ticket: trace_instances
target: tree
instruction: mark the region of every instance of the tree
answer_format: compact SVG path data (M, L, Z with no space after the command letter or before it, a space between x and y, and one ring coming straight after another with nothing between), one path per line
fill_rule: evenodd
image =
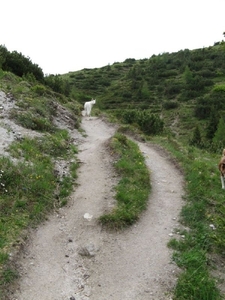
M194 130L192 139L190 140L189 144L193 146L200 147L202 143L202 139L200 130L198 125L197 125Z
M2 68L2 66L6 59L8 51L6 47L4 45L0 45L0 68Z
M34 75L34 76L38 81L42 82L44 78L44 75L42 70L37 64L33 64L29 57L25 57L22 53L15 51L10 52L5 50L1 47L1 52L4 50L4 54L5 56L3 61L2 62L2 69L5 71L9 71L20 77L21 77L29 73Z
M218 111L216 109L212 108L209 119L208 124L206 128L206 137L210 140L212 140L214 136L217 129L219 117Z
M225 143L225 133L224 135L225 129L225 121L223 117L221 117L219 121L219 123L217 129L213 138L213 144L218 147L224 147Z
M187 85L191 85L193 83L194 77L193 79L193 74L188 66L186 66L185 69L183 76L184 76L185 81Z

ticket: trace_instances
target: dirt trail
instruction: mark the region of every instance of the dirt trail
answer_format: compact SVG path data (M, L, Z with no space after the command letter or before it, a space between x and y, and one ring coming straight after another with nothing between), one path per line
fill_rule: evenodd
M10 300L70 300L138 300L162 300L171 299L170 292L175 285L178 269L171 261L171 252L167 247L167 243L171 237L174 228L178 227L177 220L182 204L183 183L181 174L164 154L144 143L138 143L146 158L146 162L151 171L152 192L149 201L148 209L142 214L139 222L130 228L120 233L106 233L97 222L97 218L106 210L110 209L115 204L113 187L117 180L111 165L111 158L105 148L105 142L114 134L114 128L108 125L98 118L83 118L82 125L88 137L79 136L80 145L78 157L82 163L79 170L78 185L72 195L68 206L61 209L53 214L45 223L32 232L29 244L18 263L21 277L17 290L10 296ZM78 141L78 133L74 131L74 138Z

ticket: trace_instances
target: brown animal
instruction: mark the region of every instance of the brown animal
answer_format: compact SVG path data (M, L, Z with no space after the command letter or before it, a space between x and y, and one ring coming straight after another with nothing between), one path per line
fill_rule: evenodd
M222 157L220 161L218 166L220 173L221 179L222 189L225 189L225 149L223 149Z

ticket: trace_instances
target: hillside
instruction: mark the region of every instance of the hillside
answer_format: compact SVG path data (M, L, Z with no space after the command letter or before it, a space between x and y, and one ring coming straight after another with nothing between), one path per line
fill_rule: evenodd
M0 164L1 173L0 232L0 291L18 276L11 264L11 246L17 251L27 239L22 230L30 226L35 226L46 218L47 214L53 210L65 206L73 190L78 168L80 163L76 158L78 150L70 133L83 132L80 126L82 106L87 99L96 98L97 102L93 109L93 114L99 116L103 114L112 122L117 124L119 132L137 135L139 139L159 145L168 151L173 159L173 163L181 169L185 182L184 204L180 216L180 221L184 228L179 234L183 239L172 238L168 245L174 252L172 259L182 271L174 291L175 300L203 300L207 299L218 300L222 299L225 291L224 284L224 250L225 244L224 231L225 225L224 192L221 187L217 164L225 144L225 122L224 118L225 104L225 92L224 41L211 47L190 51L186 49L175 53L166 53L141 60L128 59L123 62L97 69L87 69L62 75L52 75L44 77L41 70L15 52L11 58L8 52L3 61L0 50L0 87L2 99L1 112L1 125L2 137L9 140L2 142L2 151L8 155L1 157Z
M122 63L117 63L96 69L85 69L75 72L71 72L62 76L67 82L70 87L70 92L73 97L82 103L86 100L92 98L97 98L99 109L111 112L121 119L121 109L145 109L157 114L160 114L165 122L165 127L171 129L172 133L181 138L186 142L190 139L195 126L199 125L202 130L207 126L212 110L218 108L220 111L225 109L225 95L224 91L225 77L225 43L221 42L211 47L193 50L191 51L187 49L174 53L164 53L144 60L127 59Z
M51 88L54 92L69 98L70 105L76 101L82 105L92 98L97 98L97 107L101 110L112 114L123 123L132 123L132 120L127 120L124 116L128 109L147 111L158 116L163 120L165 130L183 142L189 143L193 136L195 130L200 130L201 144L207 145L211 143L218 126L220 117L224 115L225 105L225 42L221 41L211 46L193 50L184 49L173 53L164 53L140 60L128 58L122 63L116 63L100 68L82 70L62 75L44 75L40 67L32 63L30 59L15 51L11 53L4 46L0 46L0 63L3 71L11 72L25 80L39 82L36 92L44 93L46 88ZM133 123L139 124L135 119Z

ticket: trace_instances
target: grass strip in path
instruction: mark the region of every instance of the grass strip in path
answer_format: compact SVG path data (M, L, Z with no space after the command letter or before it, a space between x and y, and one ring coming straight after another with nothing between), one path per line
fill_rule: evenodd
M142 211L146 209L151 186L150 183L150 176L149 171L145 163L145 160L137 144L130 140L124 135L120 133L116 133L112 138L110 142L111 151L116 158L114 166L121 178L116 188L116 195L117 205L110 213L102 215L99 220L102 224L111 229L121 229L130 225L137 221Z

